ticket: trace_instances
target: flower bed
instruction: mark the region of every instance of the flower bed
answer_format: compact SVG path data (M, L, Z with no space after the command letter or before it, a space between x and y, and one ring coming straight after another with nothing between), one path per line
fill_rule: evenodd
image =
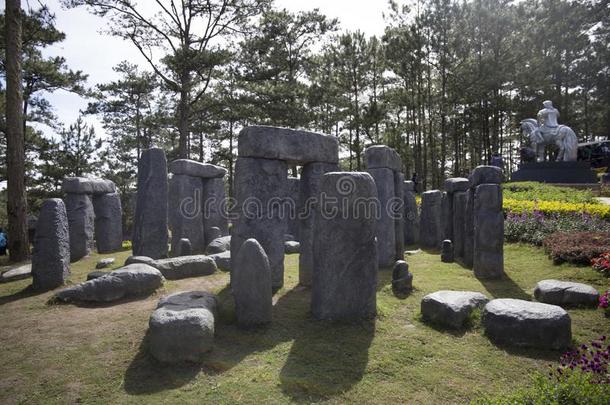
M599 203L579 203L556 201L544 201L546 200L534 201L520 200L509 198L504 198L503 205L505 212L520 214L525 212L527 213L540 212L547 215L554 214L574 214L581 213L605 219L610 219L610 206Z
M557 264L567 262L578 264L590 264L593 259L610 250L610 233L606 232L557 232L544 239L543 244L544 248L549 254L553 262Z

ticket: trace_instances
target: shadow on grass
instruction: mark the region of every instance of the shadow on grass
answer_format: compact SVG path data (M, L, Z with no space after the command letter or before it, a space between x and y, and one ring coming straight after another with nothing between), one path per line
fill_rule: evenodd
M478 279L484 287L490 294L494 298L513 298L530 301L533 298L528 294L506 274L501 279Z
M33 289L32 285L28 285L28 286L19 291L14 293L10 295L0 297L0 306L23 299L43 294L48 291L38 291Z
M525 357L532 359L538 360L542 360L546 361L551 362L557 361L566 350L558 350L535 348L521 347L511 346L505 343L497 341L490 339L490 342L497 348L512 356Z

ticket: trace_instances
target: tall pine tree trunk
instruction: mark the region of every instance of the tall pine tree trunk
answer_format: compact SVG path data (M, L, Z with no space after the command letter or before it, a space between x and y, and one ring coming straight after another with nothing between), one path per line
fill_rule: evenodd
M7 185L8 199L7 203L8 223L8 247L11 261L16 262L26 260L29 255L29 247L27 227L27 205L25 185L25 165L23 114L23 98L21 60L22 35L21 0L6 0L5 6L6 14L5 24L6 48L6 124L7 146Z

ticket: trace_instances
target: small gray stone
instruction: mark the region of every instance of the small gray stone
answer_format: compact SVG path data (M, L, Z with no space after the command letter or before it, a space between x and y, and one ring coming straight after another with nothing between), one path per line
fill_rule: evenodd
M495 166L489 166L483 165L475 168L469 177L470 183L471 188L475 188L479 185L487 183L494 184L501 184L503 180L503 173L501 169Z
M152 356L159 361L168 363L189 362L195 362L200 361L203 355L211 350L213 346L215 329L215 320L218 310L218 301L216 296L204 291L191 291L178 293L162 298L149 319L148 348Z
M420 225L420 235L419 240L422 247L432 249L440 249L442 244L443 236L441 216L442 200L442 192L438 190L432 190L422 193Z
M586 306L596 306L599 301L599 292L594 288L588 285L580 283L555 280L550 279L538 282L535 288L534 293L536 300L544 303L562 306L577 306L581 305Z
M86 194L67 194L64 200L68 221L70 240L70 259L72 263L90 254L94 244L94 225L95 217L94 210L90 196Z
M222 167L207 163L203 163L188 159L177 159L169 163L169 172L176 175L184 175L201 178L211 178L224 177L227 173L227 169Z
M126 266L132 264L142 263L145 264L149 264L155 260L151 258L146 256L129 256L126 260L124 265Z
M181 238L179 244L179 256L189 256L193 254L193 251L190 240L187 238Z
M409 267L407 263L403 260L397 260L393 268L392 277L392 287L394 291L404 294L412 290L412 285L413 275L409 271Z
M441 257L441 261L445 263L450 263L454 262L454 257L453 244L451 240L445 240L443 241L442 246Z
M209 256L208 257L212 258L215 262L219 270L231 272L231 252L229 251L225 251L225 252L213 254Z
M94 210L95 218L94 224L95 228L95 237L98 253L107 253L121 250L123 238L122 217L122 209L120 197L118 193L110 193L108 194L94 195L92 202Z
M61 301L70 302L80 301L87 302L110 302L124 298L140 296L150 294L162 285L164 281L162 274L156 269L146 264L132 264L116 270L105 275L62 290L56 293L56 298Z
M570 346L572 337L571 332L571 318L565 310L558 306L515 299L494 299L485 306L482 319L486 334L493 340L499 343L516 346L532 347L546 349L562 349Z
M238 325L244 327L255 326L271 322L272 316L272 285L270 265L265 252L259 243L254 239L248 239L241 246L232 269L231 280L231 285L235 303L236 316Z
M222 236L211 241L206 248L205 252L207 255L229 251L231 247L231 236Z
M63 179L62 186L62 192L70 194L81 194L98 195L116 192L116 186L112 181L99 178L71 177L67 177Z
M215 261L208 256L202 255L193 255L189 256L184 256L155 260L149 264L160 271L166 279L173 280L191 277L207 276L216 272L217 268Z
M443 290L425 296L421 302L421 312L424 320L453 329L461 329L466 321L474 309L483 306L489 301L486 296L478 292L462 291L449 291Z
M285 252L286 254L290 254L299 253L300 249L300 243L296 241L287 241L283 243L285 247Z
M444 185L444 190L448 193L454 193L460 191L467 191L470 187L470 180L466 178L458 177L454 178L449 178L445 180Z
M167 164L164 150L157 148L152 148L143 151L138 165L137 186L137 199L134 217L134 226L132 243L134 256L148 256L154 259L167 257L168 249L168 195Z
M219 227L213 226L208 229L208 233L206 235L206 240L212 241L223 236L221 231Z
M395 171L400 172L402 171L402 161L399 154L393 149L385 145L374 145L366 148L365 153L366 169L385 168Z
M91 280L108 275L111 272L101 271L94 271L87 274L87 281Z
M31 264L26 264L3 272L0 276L0 283L4 283L28 278L32 276L31 272L32 266Z
M265 126L247 126L240 132L238 142L238 156L243 157L249 157L281 160L300 165L311 162L338 163L338 141L336 137L305 131L285 128Z
M36 228L32 257L31 272L33 278L32 283L33 289L39 291L46 291L61 286L70 274L70 248L68 222L65 206L61 199L54 198L45 200L42 204Z
M114 263L115 262L115 258L105 258L98 261L98 263L96 265L96 269L102 269L108 267Z

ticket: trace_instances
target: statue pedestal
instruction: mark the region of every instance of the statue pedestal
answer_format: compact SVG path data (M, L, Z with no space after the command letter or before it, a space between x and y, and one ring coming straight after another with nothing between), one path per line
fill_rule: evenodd
M519 170L512 172L511 181L533 181L549 183L582 184L587 184L598 183L597 175L591 168L589 162L577 161L572 162L547 162L525 163L519 164Z

